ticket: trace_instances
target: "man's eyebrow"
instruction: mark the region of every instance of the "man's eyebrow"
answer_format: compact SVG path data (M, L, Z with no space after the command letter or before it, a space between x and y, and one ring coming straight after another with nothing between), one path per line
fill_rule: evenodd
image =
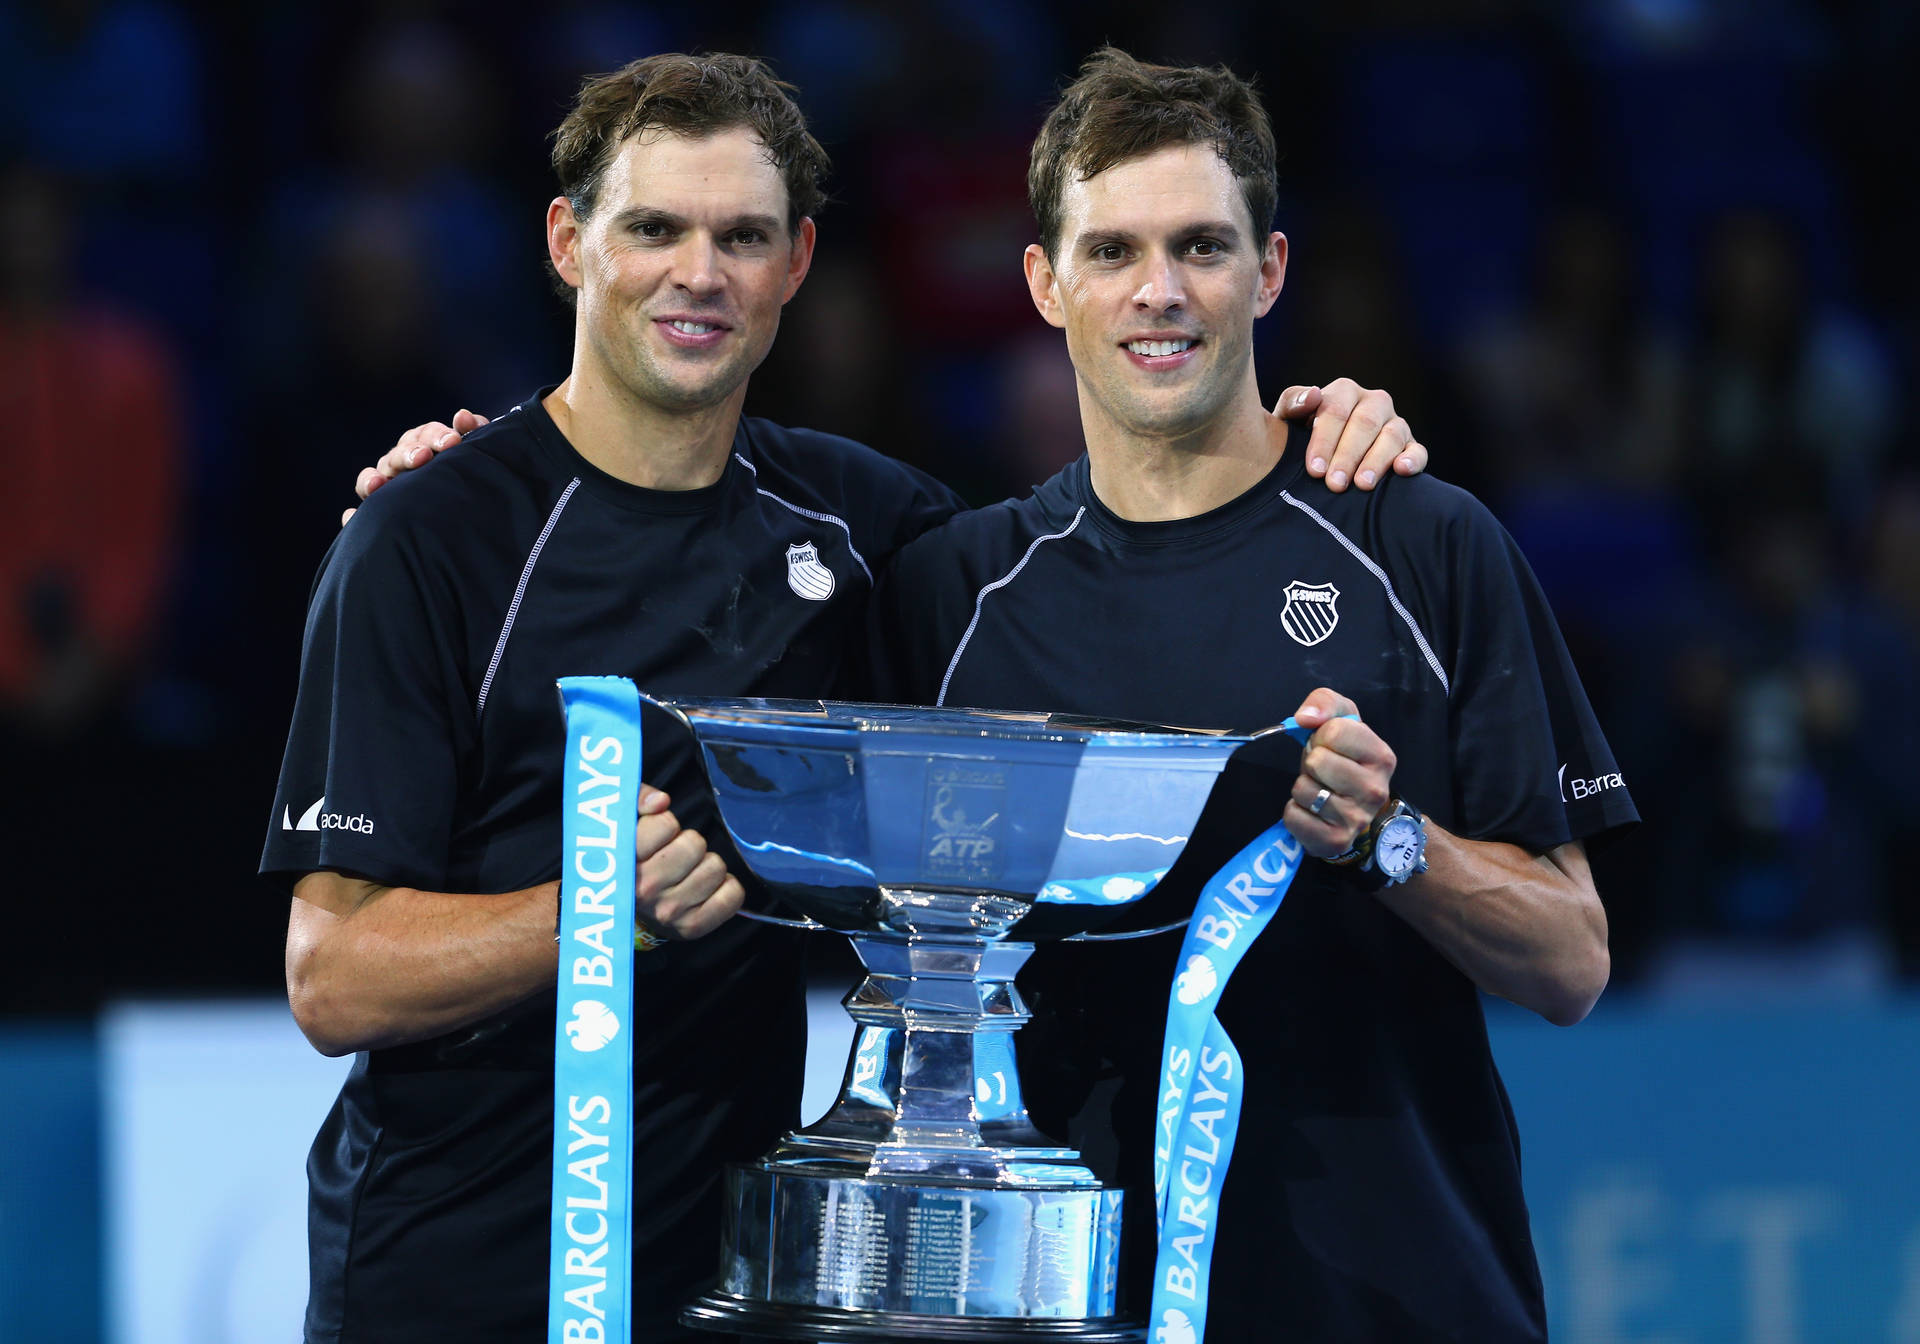
M629 206L616 213L613 218L614 228L627 228L644 223L658 224L674 231L680 231L690 227L690 221L675 213L658 207L642 206ZM771 215L762 213L747 213L729 219L719 227L719 232L728 233L743 229L757 229L771 236L776 235L783 229L782 221Z
M1241 240L1242 231L1238 225L1226 219L1202 219L1184 223L1166 232L1168 237L1187 239L1203 235L1216 238L1224 243L1236 244ZM1139 234L1129 229L1113 228L1089 228L1076 235L1072 243L1075 250L1082 251L1112 243L1135 245L1139 240Z
M1124 244L1132 244L1138 241L1137 235L1128 230L1113 228L1090 228L1082 231L1073 238L1073 246L1075 250L1085 250L1111 243Z
M726 231L751 228L757 229L770 235L776 235L784 230L784 222L768 214L747 214L735 218L726 227Z
M673 213L656 207L640 206L629 206L618 211L613 218L614 226L620 228L629 227L642 223L654 223L676 229L685 227L687 220Z
M1222 241L1237 242L1242 234L1238 225L1228 220L1216 219L1198 221L1185 226L1179 232L1184 238L1202 234L1216 236Z

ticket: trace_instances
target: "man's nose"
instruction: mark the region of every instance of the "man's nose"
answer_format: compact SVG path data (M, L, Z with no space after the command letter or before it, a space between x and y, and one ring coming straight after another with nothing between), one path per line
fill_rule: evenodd
M1156 251L1143 260L1144 272L1141 277L1141 282L1133 297L1134 306L1143 311L1164 312L1184 307L1184 290L1179 269L1171 255Z
M720 252L713 239L703 232L690 231L676 247L672 275L673 283L694 298L707 298L718 292L724 283Z

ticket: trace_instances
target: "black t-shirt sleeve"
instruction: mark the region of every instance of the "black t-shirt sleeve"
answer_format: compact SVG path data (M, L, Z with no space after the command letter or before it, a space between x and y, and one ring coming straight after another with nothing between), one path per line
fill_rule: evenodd
M868 612L872 699L890 703L932 705L938 699L946 670L971 617L973 592L968 588L966 554L952 525L905 547L876 573L875 593ZM982 515L970 515L965 525L977 530Z
M416 548L393 517L357 516L336 541L324 561L309 604L296 703L261 864L261 873L294 875L327 868L380 882L444 890L457 785L459 678L451 653L457 647L453 603L430 599L432 585Z
M1510 535L1476 499L1455 492L1456 507L1428 520L1432 526L1397 529L1410 541L1437 536L1442 551L1420 559L1403 551L1396 566L1416 592L1430 586L1425 580L1446 575L1445 617L1435 614L1425 628L1440 632L1434 653L1448 674L1454 818L1464 837L1512 842L1537 853L1573 840L1590 840L1639 818L1573 664L1556 619L1526 559Z
M965 508L964 502L954 491L927 473L911 466L896 463L899 473L893 499L888 502L883 523L883 542L874 560L884 563L911 541L948 521Z

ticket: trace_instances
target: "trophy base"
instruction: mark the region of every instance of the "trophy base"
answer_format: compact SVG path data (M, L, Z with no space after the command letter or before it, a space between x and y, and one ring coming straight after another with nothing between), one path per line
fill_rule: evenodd
M1014 1172L1035 1182L1031 1187L867 1178L829 1169L764 1162L727 1168L721 1276L713 1291L685 1310L683 1323L705 1329L780 1338L1133 1341L1145 1338L1142 1326L1115 1313L1122 1192L1097 1185L1064 1186L1042 1179L1056 1169L1044 1164Z
M949 1315L931 1315L766 1303L716 1291L699 1298L681 1311L680 1323L693 1328L772 1338L829 1341L944 1340L967 1341L1072 1341L1076 1344L1144 1344L1146 1327L1128 1319L999 1318Z

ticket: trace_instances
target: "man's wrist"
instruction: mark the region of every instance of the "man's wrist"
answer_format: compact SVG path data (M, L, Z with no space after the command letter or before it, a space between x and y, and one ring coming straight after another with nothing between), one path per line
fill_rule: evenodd
M1374 817L1348 856L1334 856L1345 862L1335 865L1347 867L1362 890L1369 894L1378 894L1390 886L1401 885L1426 870L1426 818L1417 808L1396 795Z
M1322 860L1332 866L1359 870L1365 868L1372 855L1378 826L1382 817L1393 808L1395 799L1390 799L1357 833L1351 846L1346 850Z

